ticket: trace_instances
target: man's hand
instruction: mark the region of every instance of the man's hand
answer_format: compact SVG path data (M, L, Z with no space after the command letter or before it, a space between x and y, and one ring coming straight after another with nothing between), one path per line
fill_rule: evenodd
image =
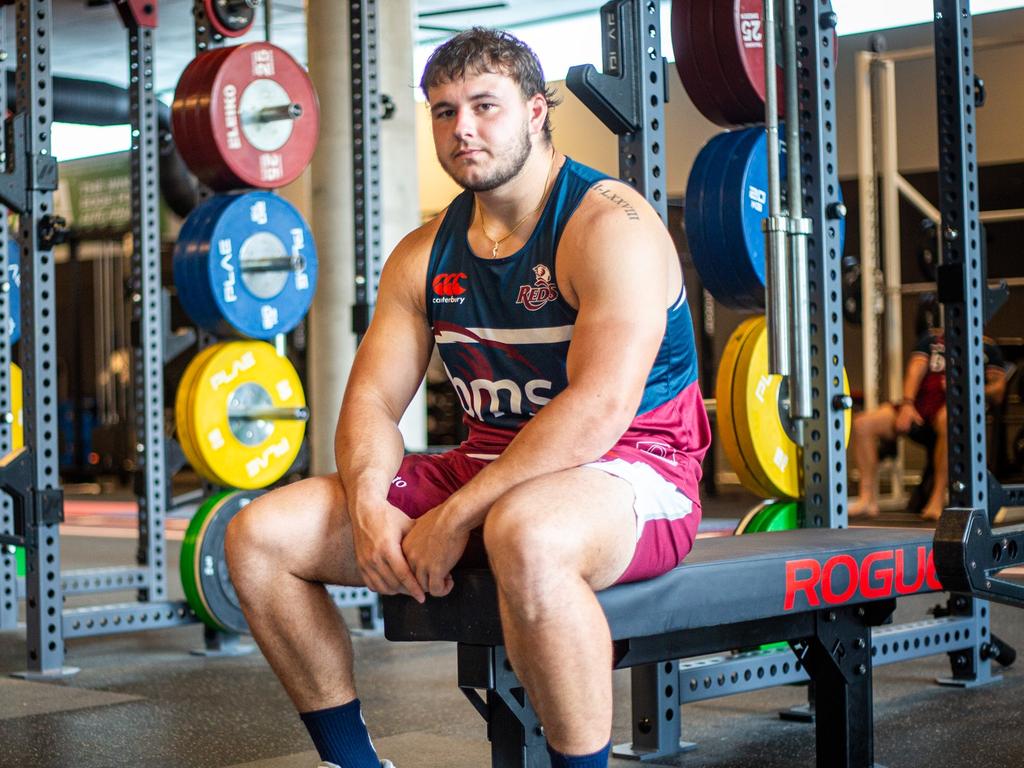
M912 403L906 402L900 406L895 424L895 430L897 434L907 434L913 425L920 425L924 423L924 420L918 412Z
M367 587L380 594L407 594L421 603L425 601L425 595L413 573L402 551L402 539L413 526L413 521L399 509L384 501L380 506L351 513L352 529L357 562Z
M402 542L402 549L420 587L434 597L442 597L450 593L454 584L450 572L465 550L469 539L469 531L453 523L448 502L444 502L416 520Z

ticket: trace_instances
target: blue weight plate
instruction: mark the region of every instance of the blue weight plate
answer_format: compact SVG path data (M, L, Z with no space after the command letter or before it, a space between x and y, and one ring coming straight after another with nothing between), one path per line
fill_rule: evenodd
M204 226L212 213L225 204L219 195L205 201L191 212L180 230L174 252L173 261L174 280L178 291L179 302L192 321L198 326L208 330L205 316L212 301L208 288L204 282L200 280L192 266L196 251L204 242Z
M720 271L716 263L713 243L718 234L710 230L706 200L709 177L712 173L718 158L728 147L731 142L730 133L722 133L715 136L702 148L695 161L687 186L685 216L687 236L692 258L704 286L717 301L721 300L725 288Z
M731 132L721 152L715 159L705 187L705 201L703 205L712 257L722 282L722 292L718 299L723 305L736 309L750 309L750 303L745 294L741 265L736 265L736 235L734 230L727 226L723 216L722 205L723 189L726 184L725 176L742 143L749 140L749 131L739 130Z
M699 210L703 223L704 229L707 269L716 274L716 292L712 293L716 300L726 306L732 306L734 302L733 295L735 291L733 272L723 260L724 237L719 217L718 189L721 185L720 177L723 165L732 152L739 134L734 131L717 136L715 152L708 158L708 165L700 192Z
M731 239L745 248L746 259L738 252L736 262L743 265L743 280L751 303L748 308L759 309L764 308L765 265L766 251L762 222L768 214L767 199L768 190L767 139L763 127L746 129L749 136L738 150L737 164L732 167L731 176L726 182L729 192L723 195L722 213L727 232L742 233L742 237ZM779 159L783 210L788 209L787 155L783 143ZM839 220L840 254L845 241L845 220ZM784 136L785 126L780 123L780 133ZM839 189L839 201L843 200Z
M21 331L21 313L20 288L21 284L20 265L20 248L17 242L12 238L8 240L8 278L10 286L9 297L9 326L10 344L14 344L20 339Z
M222 320L220 333L265 340L293 329L306 315L315 291L317 272L317 258L311 231L295 207L275 193L260 190L235 196L211 221L210 242L215 244L198 259L199 266L213 294L214 303ZM299 254L305 258L304 270L242 274L241 267L245 260L282 257Z
M706 259L706 249L704 233L704 220L699 206L700 195L710 158L715 149L713 137L698 153L692 165L685 192L684 226L691 259L704 287L714 296L716 286L716 275L709 271Z
M211 333L219 335L232 335L224 326L223 320L217 306L207 272L204 267L209 258L210 250L215 247L213 243L213 231L219 216L239 196L235 194L223 194L214 196L208 201L192 235L194 246L188 250L186 261L186 269L189 279L196 289L195 293L196 313L193 319L198 326Z
M220 314L217 310L209 280L204 274L203 265L207 259L209 251L212 246L211 239L216 220L223 211L237 196L233 194L224 194L211 197L203 206L200 214L190 235L191 244L185 254L185 273L189 282L193 289L193 321L201 328L211 333L224 335Z
M728 249L728 259L735 281L736 308L758 311L764 309L765 261L765 243L762 222L768 213L766 138L763 127L753 127L740 132L733 154L723 165L719 210L723 234L722 241Z
M194 282L188 278L186 269L188 250L195 247L193 233L196 228L198 220L203 216L203 204L192 210L181 226L176 241L172 258L173 277L179 301L186 314L195 322L196 303L195 299L196 287Z

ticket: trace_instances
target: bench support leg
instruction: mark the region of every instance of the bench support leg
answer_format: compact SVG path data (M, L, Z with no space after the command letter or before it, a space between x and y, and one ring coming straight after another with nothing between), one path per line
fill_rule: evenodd
M983 648L990 640L989 633L989 602L965 595L951 595L946 608L950 615L969 617L974 618L973 639L971 646L949 653L951 672L950 677L941 677L936 680L941 685L969 688L998 681L1003 677L997 673L994 674L991 662L983 655Z
M794 650L816 683L816 747L818 768L872 768L874 764L871 642L870 627L880 624L895 609L895 600L864 606L830 609L818 612L815 637L793 643Z
M632 743L614 745L613 752L617 758L645 761L659 760L695 748L697 744L681 741L679 662L673 660L664 662L639 666L631 668Z
M491 768L549 768L550 761L546 748L546 742L539 719L509 663L505 647L475 646L460 644L458 648L459 686L487 721L488 738L491 743ZM487 690L486 702L480 702L475 689Z

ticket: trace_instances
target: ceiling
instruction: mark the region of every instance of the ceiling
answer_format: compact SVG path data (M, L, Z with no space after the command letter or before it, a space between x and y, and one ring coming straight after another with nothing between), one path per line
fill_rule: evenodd
M125 33L113 4L104 0L53 0L54 15L52 65L53 73L123 84L127 83L127 46ZM426 43L445 38L453 31L473 25L508 27L558 19L596 11L602 0L416 0L418 27L416 34L418 43ZM159 93L172 91L181 72L193 55L192 0L159 0L160 23L156 35L156 84ZM306 54L306 27L303 0L271 0L271 38L303 62ZM244 40L264 39L263 21L261 13L254 28ZM13 52L13 10L7 10L7 46ZM335 3L343 10L347 4L342 0L315 0Z

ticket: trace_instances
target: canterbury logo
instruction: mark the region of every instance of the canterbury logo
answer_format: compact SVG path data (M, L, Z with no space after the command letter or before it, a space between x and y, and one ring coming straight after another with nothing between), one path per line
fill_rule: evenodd
M467 278L466 273L442 273L437 275L434 279L432 285L435 294L441 296L457 296L466 292L466 289L461 285L459 281Z

